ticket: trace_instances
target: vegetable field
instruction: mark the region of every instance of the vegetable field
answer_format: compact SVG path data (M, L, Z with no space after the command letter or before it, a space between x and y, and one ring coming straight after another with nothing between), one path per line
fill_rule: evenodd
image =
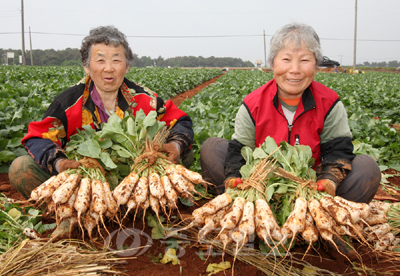
M207 226L199 222L196 229L186 228L178 238L174 235L165 236L167 228L187 225L184 218L191 214L196 222L196 214L205 212L210 205L204 204L214 196L210 193L199 194L197 190L177 200L175 212L162 212L150 211L137 220L129 216L130 207L121 203L118 212L127 213L121 220L100 220L103 230L117 250L128 249L134 252L120 257L135 255L123 268L130 275L151 275L155 273L165 275L204 275L205 272L220 275L227 269L225 261L234 265L234 275L335 275L340 272L355 276L359 272L374 275L378 272L394 271L392 265L381 264L376 256L367 252L360 252L360 259L350 263L341 255L334 258L323 249L324 245L312 242L309 247L302 239L295 239L295 234L302 231L286 227L288 232L282 232L291 242L286 250L281 251L278 246L271 248L267 237L262 241L254 240L254 231L244 238L246 245L253 246L252 254L238 254L238 243L220 249L218 244L226 233L222 231L213 241L218 241L210 251L206 244L197 243L198 239L209 234ZM399 100L400 74L368 72L364 74L333 74L317 73L316 80L337 91L347 110L356 154L369 154L377 160L382 172L386 173L381 182L385 192L400 202L400 183L391 184L393 178L400 176L400 134L400 107ZM244 97L271 79L273 74L255 70L231 70L224 74L218 69L207 69L149 68L143 69L131 68L128 78L151 89L165 99L170 99L220 75L216 81L180 104L180 108L191 116L195 133L194 145L195 161L190 169L201 173L199 158L201 146L208 137L219 137L230 139L234 131L235 115ZM26 153L20 142L32 120L40 120L53 98L64 90L80 80L85 75L81 67L26 67L2 66L0 72L0 174L4 175L13 159ZM132 129L136 120L143 121L145 127L138 127L130 137L145 138L146 127L153 130L146 133L155 135L154 118L149 123L142 113L138 118L131 118L125 122L117 120L104 125L104 133L85 129L72 139L68 146L70 155L88 156L99 160L106 170L117 170L127 176L132 164L114 167L113 159L125 159L138 160L147 153L128 154L118 139L106 147L108 135L116 138L115 134L121 129ZM254 208L264 209L263 204L269 204L279 226L292 219L290 215L298 193L311 193L308 187L296 184L276 174L273 178L265 178L265 203L258 200L260 187L244 190L228 189L229 196L220 211L215 214L215 221L221 221L230 203L246 199L237 209L246 209L246 215L254 212ZM0 196L0 255L15 243L24 240L23 229L29 227L45 237L56 225L51 218L47 221L40 220L38 216L48 214L29 206L23 207L8 201L1 193ZM279 174L297 166L300 179L315 179L315 172L308 168L310 154L293 152L304 146L293 149L287 146L275 155L282 169ZM241 169L244 185L259 177L252 168L263 164L266 155L274 155L277 146L272 139L266 139L265 145L253 151L249 147L241 151L247 162ZM400 229L399 205L392 207L386 218L393 229ZM93 241L91 232L86 239L99 247L103 247L102 233L93 231ZM87 154L88 145L100 144L97 156ZM264 258L265 254L275 256L285 254L290 251L290 259ZM119 148L118 154L110 153L111 158L103 159L105 152ZM137 163L141 174L145 169L150 181L151 171ZM389 253L396 259L400 255L398 248ZM158 165L161 159L154 164L169 174L167 167ZM286 161L303 163L304 167L290 164ZM138 249L144 242L152 246ZM116 179L112 186L117 186L120 180ZM304 200L295 204L308 204ZM153 147L146 143L146 150ZM139 242L133 238L139 234ZM113 195L119 192L118 185ZM126 235L121 243L121 234ZM246 221L244 213L241 221ZM232 220L240 216L232 215ZM398 272L398 264L393 267ZM0 275L4 271L0 265ZM61 220L58 214L57 225ZM200 225L205 227L199 232ZM93 203L97 195L92 197ZM309 255L303 256L309 250Z

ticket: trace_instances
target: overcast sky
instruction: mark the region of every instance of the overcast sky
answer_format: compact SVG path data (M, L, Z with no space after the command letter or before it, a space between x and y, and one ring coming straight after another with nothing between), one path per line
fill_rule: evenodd
M24 0L25 49L29 51L29 27L32 33L32 49L52 49L79 48L83 37L88 34L89 30L100 25L113 25L126 34L133 52L141 56L149 56L154 59L160 56L164 58L180 56L227 57L240 58L247 61L265 60L264 51L264 31L267 44L266 49L268 54L270 38L279 27L291 22L299 22L311 25L317 32L321 39L323 54L346 65L352 65L354 56L355 0L241 0L143 0L139 1L99 0ZM357 63L400 60L400 0L359 0L358 5L357 38ZM21 0L0 0L0 48L21 49L22 42L21 29Z

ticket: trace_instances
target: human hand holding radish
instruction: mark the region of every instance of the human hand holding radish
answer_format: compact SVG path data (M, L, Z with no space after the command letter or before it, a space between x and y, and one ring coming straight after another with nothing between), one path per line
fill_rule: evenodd
M175 164L178 164L180 160L180 153L181 151L180 146L178 143L174 142L170 142L163 145L162 146L161 151L166 153L168 154L168 158L167 159L171 162Z
M317 182L318 187L318 191L322 191L327 193L332 196L335 196L336 194L336 187L335 183L331 180L327 179L322 179Z
M80 162L72 160L66 159L61 159L61 161L58 161L58 172L60 173L68 169L76 169L80 166Z
M243 183L240 177L236 178L232 177L233 178L228 178L224 181L225 189L232 188L238 187L237 186L238 184Z

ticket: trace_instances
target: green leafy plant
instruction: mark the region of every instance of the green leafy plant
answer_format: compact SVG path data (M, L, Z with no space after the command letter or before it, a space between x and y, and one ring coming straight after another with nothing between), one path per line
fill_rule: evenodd
M48 230L54 229L56 225L55 223L51 224L42 224L41 219L41 211L38 210L32 207L20 207L20 205L16 203L9 203L7 198L4 194L0 194L0 252L4 252L6 251L17 243L19 243L26 238L22 231L27 227L35 230L41 234Z

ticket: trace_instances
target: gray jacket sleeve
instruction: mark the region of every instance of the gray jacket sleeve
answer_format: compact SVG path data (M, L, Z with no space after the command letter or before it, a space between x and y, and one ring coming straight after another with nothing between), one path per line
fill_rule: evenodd
M235 177L240 177L240 169L245 163L245 161L241 154L241 150L244 146L248 146L254 150L256 146L255 141L255 125L246 107L242 104L237 113L235 120L235 131L230 142L228 146L228 152L225 161L224 168L225 176L226 178Z

